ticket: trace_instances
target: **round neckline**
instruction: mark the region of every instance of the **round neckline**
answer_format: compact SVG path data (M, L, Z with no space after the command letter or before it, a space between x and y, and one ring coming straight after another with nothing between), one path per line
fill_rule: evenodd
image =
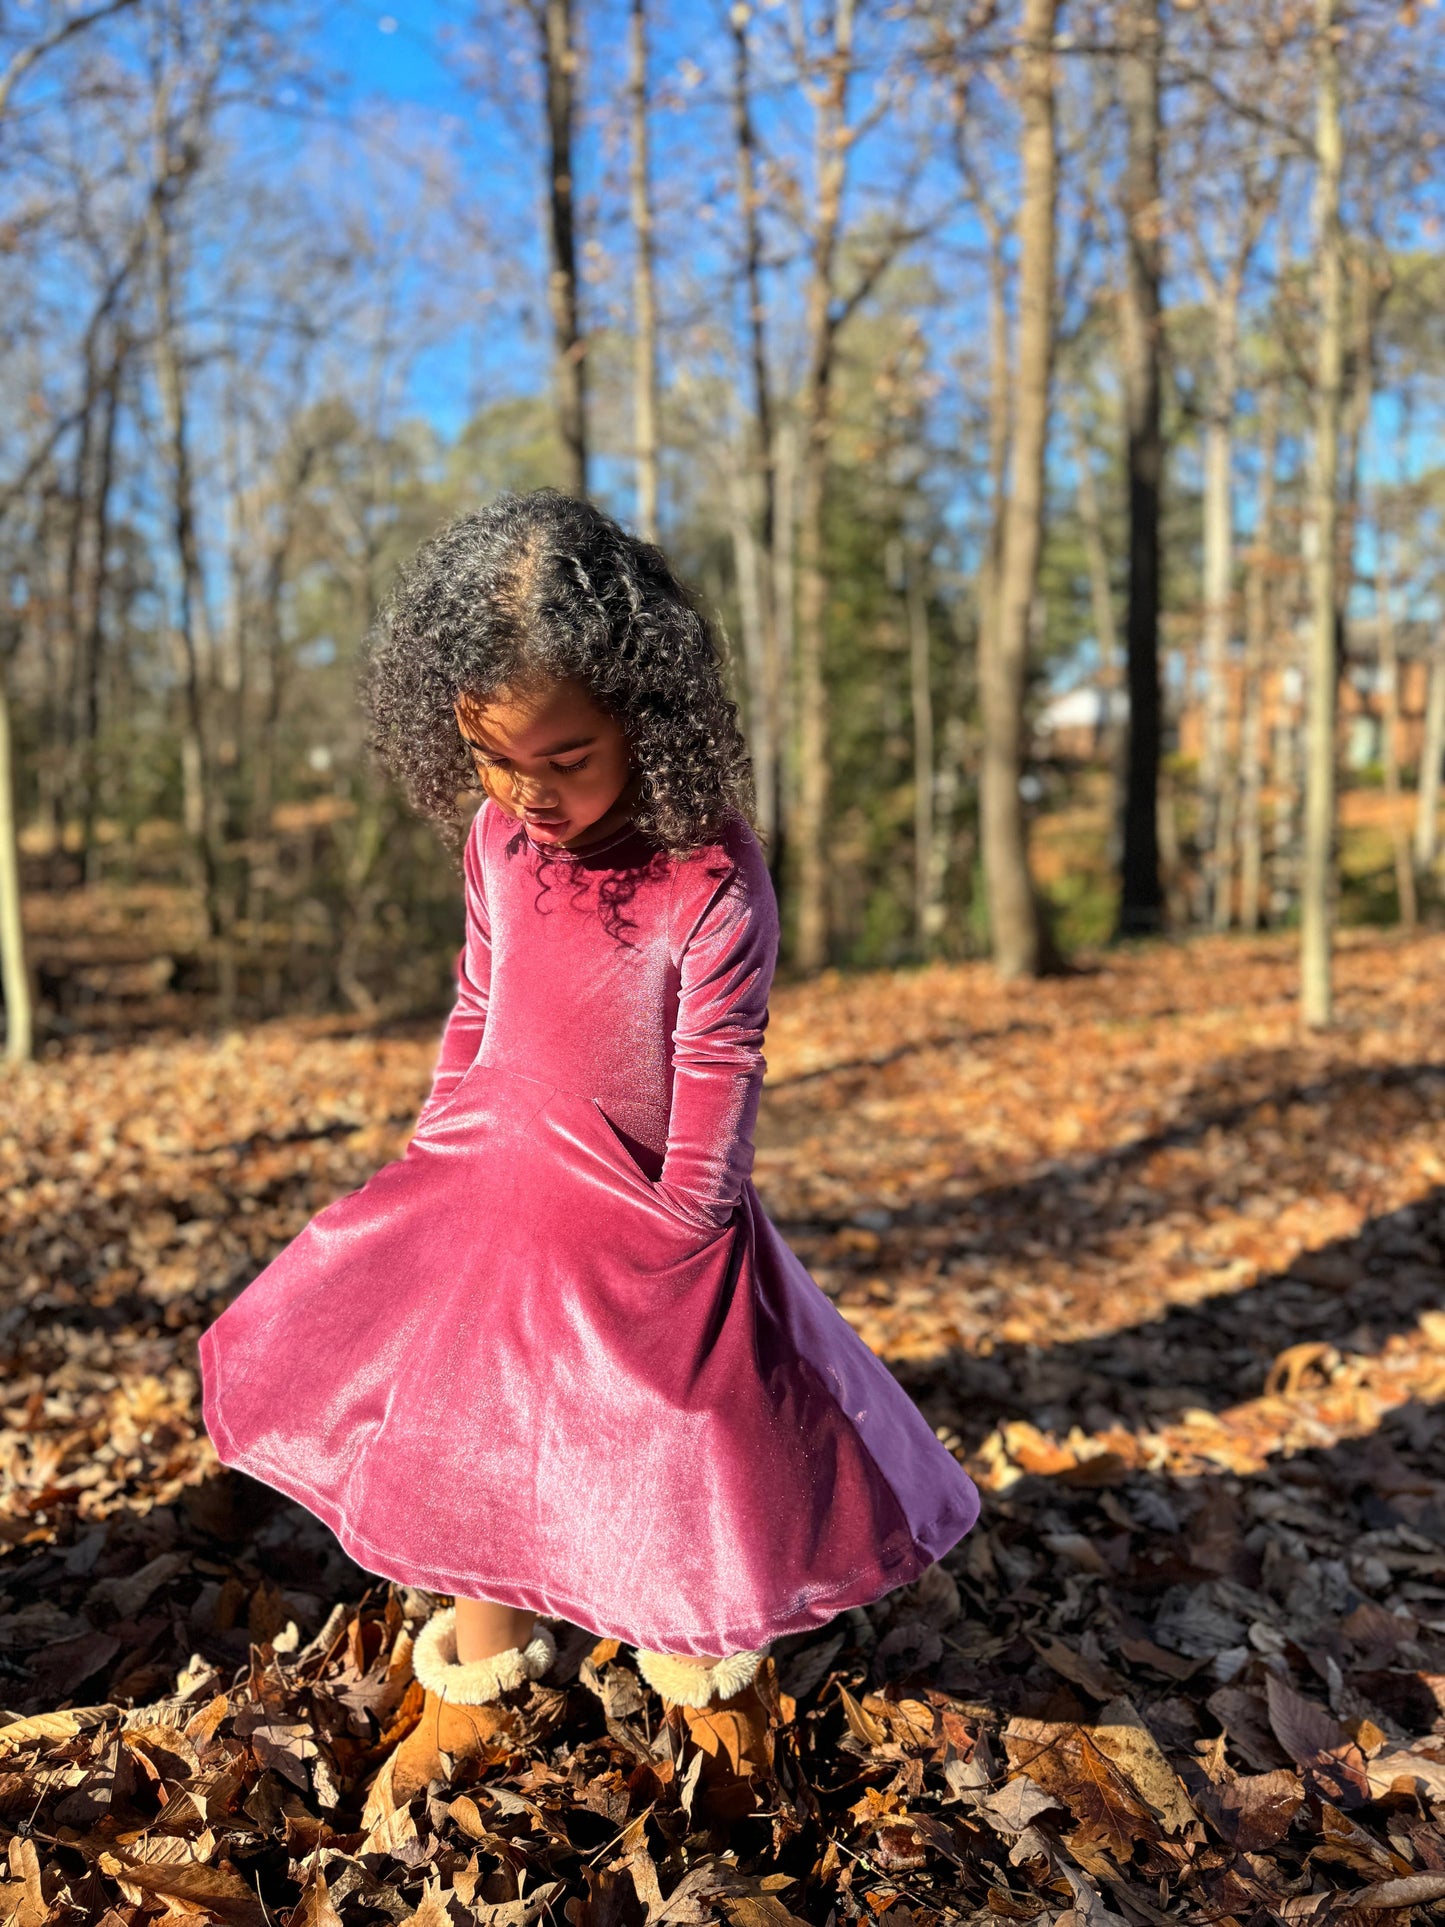
M528 845L531 850L552 860L583 861L608 850L636 832L637 825L630 818L614 832L597 842L576 850L536 842L524 824L524 833Z

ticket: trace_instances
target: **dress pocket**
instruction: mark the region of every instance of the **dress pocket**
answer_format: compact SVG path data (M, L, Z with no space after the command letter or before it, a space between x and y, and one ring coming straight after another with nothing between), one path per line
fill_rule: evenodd
M595 1098L578 1100L578 1112L585 1112L592 1126L591 1139L607 1156L610 1166L620 1174L634 1191L673 1226L695 1240L709 1241L726 1229L699 1222L676 1209L660 1190L658 1185L641 1167L605 1111L600 1100Z
M628 1172L652 1192L655 1182L639 1163L615 1124L603 1107L601 1100L594 1097L590 1101L610 1149L614 1151Z

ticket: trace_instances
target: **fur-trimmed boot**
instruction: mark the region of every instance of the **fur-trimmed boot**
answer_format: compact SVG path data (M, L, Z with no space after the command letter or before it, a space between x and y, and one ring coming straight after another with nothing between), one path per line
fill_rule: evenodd
M735 1821L758 1805L756 1782L772 1778L774 1757L772 1668L765 1649L723 1656L712 1664L687 1655L670 1655L636 1649L638 1673L662 1696L665 1714L677 1719L706 1758L700 1774L704 1805L714 1820ZM766 1696L759 1689L761 1683L771 1688Z
M765 1650L749 1651L723 1656L713 1663L688 1655L670 1655L637 1648L636 1653L637 1668L642 1678L657 1691L664 1700L691 1709L703 1709L714 1701L728 1699L753 1683Z
M396 1750L392 1780L393 1797L401 1804L434 1779L447 1779L461 1763L481 1757L489 1743L514 1725L514 1709L501 1703L503 1696L546 1673L556 1653L554 1634L540 1617L535 1623L532 1637L524 1648L512 1647L483 1660L462 1664L456 1658L455 1608L435 1614L417 1637L412 1654L413 1672L426 1693L419 1723Z

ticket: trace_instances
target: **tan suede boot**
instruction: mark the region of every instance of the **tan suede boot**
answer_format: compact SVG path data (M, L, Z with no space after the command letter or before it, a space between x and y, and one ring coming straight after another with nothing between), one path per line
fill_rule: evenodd
M526 1648L509 1648L482 1661L461 1664L456 1659L455 1610L449 1609L432 1617L417 1639L411 1657L415 1677L425 1690L424 1708L416 1726L396 1751L392 1775L392 1795L400 1805L435 1779L449 1780L462 1763L484 1757L490 1744L505 1737L516 1725L516 1708L503 1703L503 1697L544 1674L555 1656L555 1640L549 1628L539 1618Z
M772 1778L774 1757L773 1724L769 1708L756 1683L766 1650L727 1655L712 1664L684 1655L668 1655L637 1649L638 1672L662 1697L666 1714L677 1717L705 1759L699 1778L704 1807L712 1819L731 1822L751 1811L760 1801L756 1783Z

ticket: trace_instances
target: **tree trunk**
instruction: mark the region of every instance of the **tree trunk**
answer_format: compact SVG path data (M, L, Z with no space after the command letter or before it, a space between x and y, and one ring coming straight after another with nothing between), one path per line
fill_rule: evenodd
M948 877L954 854L955 820L967 761L968 737L961 691L959 700L950 704L943 724L934 789L933 834L929 865L925 919L925 930L930 954L936 951L945 932ZM964 676L956 673L955 681L962 685Z
M776 703L769 673L769 649L762 607L768 560L760 547L754 516L749 473L729 475L728 499L729 521L738 594L746 691L747 740L754 773L756 820L763 843L769 850L776 823L775 789L771 780L776 764ZM744 451L744 463L750 464L750 454Z
M578 58L574 42L571 0L541 0L539 27L548 140L548 199L550 254L549 301L554 337L554 384L558 428L563 460L563 488L575 497L585 497L588 485L585 349L579 318L580 306L576 256L573 136Z
M1404 813L1399 754L1400 709L1399 692L1399 658L1391 606L1388 574L1381 559L1376 576L1375 589L1379 635L1379 662L1382 687L1382 761L1401 924L1412 932L1418 925L1418 905L1415 874Z
M1020 786L1023 760L1025 679L1043 530L1045 470L1052 372L1056 174L1053 38L1058 0L1024 0L1020 77L1022 186L1018 223L1018 317L1011 455L994 617L981 634L979 671L983 732L980 798L983 861L994 961L1005 979L1037 974L1044 960L1043 932L1028 866L1027 835Z
M1009 266L1006 251L1007 238L1003 225L985 204L978 209L989 239L988 344L987 401L990 517L977 586L978 616L977 652L980 665L995 658L997 646L998 597L1004 525L1008 495L1008 469L1012 431L1012 405L1009 329Z
M1340 226L1341 135L1339 55L1335 37L1337 0L1315 0L1315 64L1317 95L1317 168L1314 203L1315 252L1318 263L1318 327L1314 403L1313 497L1314 551L1310 560L1310 623L1307 666L1307 724L1304 843L1301 883L1301 1011L1306 1024L1320 1028L1332 1022L1332 939L1336 804L1336 729L1339 613L1338 558L1338 476L1344 336L1344 265Z
M778 834L781 818L782 684L777 616L779 588L773 407L767 355L766 314L762 283L763 248L757 180L757 148L751 110L750 51L747 8L735 7L729 17L734 44L732 107L739 207L743 232L743 271L747 297L752 409L748 450L748 483L741 511L750 531L747 585L740 582L750 681L750 746L753 758L757 821L772 867L778 863ZM775 867L774 883L782 883Z
M174 171L172 147L164 132L166 94L158 94L155 165L158 187L151 197L149 220L156 314L155 351L158 381L170 457L171 529L177 563L179 602L177 632L183 703L182 752L184 828L194 856L208 934L219 936L218 873L213 840L213 804L207 734L205 683L208 648L202 649L206 639L205 587L196 528L194 488L189 449L185 372L177 331L173 287L174 255L169 213L174 191L166 186Z
M630 167L631 213L634 237L634 407L637 478L637 527L644 540L656 543L659 533L658 335L654 271L654 237L649 175L648 70L646 0L632 0L630 24L630 76L631 140Z
M824 552L824 506L832 426L832 380L836 338L833 308L836 257L848 156L847 95L853 60L854 0L839 0L832 19L833 44L817 106L816 200L806 304L806 369L801 398L802 428L798 531L797 686L798 777L793 836L797 860L798 908L796 959L801 970L818 970L827 959L828 930L826 834L829 791L827 682L825 665L828 586Z
M1263 688L1271 623L1270 564L1272 553L1280 406L1279 388L1272 384L1264 393L1261 409L1260 475L1254 538L1249 555L1245 594L1245 644L1244 691L1240 751L1240 924L1245 931L1257 931L1261 923L1262 859Z
M1098 682L1105 701L1101 705L1096 750L1102 750L1111 734L1112 697L1118 686L1118 638L1110 567L1093 467L1080 420L1076 411L1073 417L1075 460L1078 473L1077 502L1089 576L1091 608L1099 659Z
M98 873L97 820L99 805L99 773L98 754L101 672L110 534L110 500L113 488L116 428L125 352L125 346L118 342L106 386L104 416L93 505L94 547L82 651L80 735L80 800L82 855L86 883L96 882Z
M1214 929L1228 929L1232 906L1232 843L1229 802L1228 737L1229 711L1228 656L1233 600L1233 436L1236 401L1239 285L1231 273L1219 289L1214 305L1214 350L1209 411L1205 437L1203 515L1203 600L1202 649L1207 708L1201 791L1207 896Z
M932 943L931 917L934 828L934 718L931 681L930 628L920 569L905 562L905 593L909 640L910 688L913 734L915 897L916 940L920 956L928 956Z
M1127 124L1124 200L1127 255L1122 322L1126 414L1129 553L1126 620L1129 714L1118 935L1129 936L1159 931L1164 921L1158 835L1158 785L1162 738L1162 706L1159 668L1160 532L1163 450L1160 420L1161 359L1160 115L1159 92L1162 28L1160 0L1122 0L1122 29L1127 50L1120 62L1120 84Z
M791 824L796 814L798 785L795 718L795 686L797 622L798 428L795 420L787 416L777 421L773 442L773 538L770 575L775 654L776 718L776 835L769 868L780 890L788 871Z
M12 755L12 737L4 655L0 655L0 987L3 991L6 1019L6 1058L11 1063L29 1062L33 1054L33 1009L23 927L16 796Z
M1121 726L1119 712L1121 685L1119 645L1112 575L1094 472L1081 421L1076 410L1073 415L1078 507L1089 574L1091 605L1099 657L1099 704L1095 726L1094 753L1107 770L1107 862L1111 871L1117 870L1122 854L1120 839L1124 777L1121 752L1125 749L1127 733Z
M1414 839L1414 859L1417 871L1423 877L1435 864L1439 846L1438 823L1442 768L1445 757L1445 632L1437 633L1429 662L1428 687L1418 782L1417 812Z

